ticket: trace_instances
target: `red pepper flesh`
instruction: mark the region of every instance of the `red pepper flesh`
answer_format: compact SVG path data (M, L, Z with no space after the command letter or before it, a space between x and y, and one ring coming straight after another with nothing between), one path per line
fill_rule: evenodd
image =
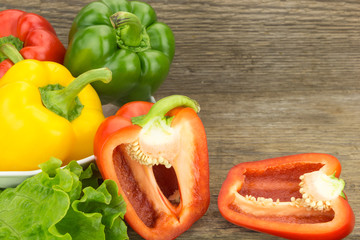
M42 61L53 61L62 64L66 49L57 37L54 29L50 23L43 17L33 13L29 13L15 9L6 10L0 11L0 21L2 24L0 27L0 38L9 36L11 35L23 42L23 47L20 51L20 54L26 59L34 59ZM0 79L13 64L10 60L6 59L0 63Z
M188 229L196 221L204 215L208 208L210 200L208 155L205 131L201 121L196 112L191 107L182 106L169 109L165 111L167 121L171 121L170 125L165 127L165 136L158 132L158 124L150 118L149 123L142 126L133 124L134 118L141 116L148 116L162 99L158 103L140 102L130 102L119 109L115 116L108 117L100 126L95 138L94 149L97 164L103 177L116 181L119 187L119 192L124 198L127 204L126 221L136 232L146 239L174 239ZM143 155L150 155L152 159L162 159L168 162L146 165L149 158ZM169 96L166 101L173 97L179 96ZM167 141L161 141L162 136ZM138 153L141 157L136 159Z
M308 153L276 158L253 162L240 163L231 169L221 188L218 199L218 207L223 217L230 222L243 227L289 239L341 239L350 234L354 227L355 221L354 214L347 200L343 197L338 195L332 200L313 202L305 198L312 194L304 192L303 178L311 172L322 174L340 176L341 166L338 160L331 155L315 153Z

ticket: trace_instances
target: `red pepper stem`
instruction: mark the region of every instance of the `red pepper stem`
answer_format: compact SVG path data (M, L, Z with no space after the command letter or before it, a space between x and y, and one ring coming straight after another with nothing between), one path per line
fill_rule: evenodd
M20 53L14 45L10 43L5 43L0 46L0 50L2 54L3 54L8 58L15 64L20 61L24 60L24 59Z
M342 179L338 178L335 176L336 172L336 170L330 177L329 175L329 179L328 181L333 185L334 189L338 189L341 192L340 195L342 197L345 199L346 199L346 195L344 194L343 190L345 187L345 181Z
M111 82L112 76L112 72L107 68L101 68L97 69L90 70L82 74L75 79L66 87L58 85L50 85L40 88L39 88L42 100L45 107L70 121L71 121L78 117L81 113L83 106L79 100L78 95L84 87L85 88L88 84L99 80L105 83Z
M164 118L167 113L171 110L177 107L189 107L193 109L197 112L201 111L200 110L200 107L198 103L194 100L193 100L188 97L181 95L173 95L161 99L154 104L146 115L131 118L132 122L132 123L140 126L143 127L149 122L153 119L157 117Z

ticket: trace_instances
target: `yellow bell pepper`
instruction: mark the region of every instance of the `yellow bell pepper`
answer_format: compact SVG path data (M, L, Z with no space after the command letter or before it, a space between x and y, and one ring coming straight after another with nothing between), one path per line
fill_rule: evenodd
M75 79L65 67L55 62L42 62L35 60L22 60L15 64L0 80L0 171L20 171L38 169L39 164L46 161L51 157L62 159L64 165L70 161L84 158L93 154L93 141L97 128L104 119L101 103L97 94L89 83L98 80L108 83L111 79L111 71L105 68L92 70L81 75Z

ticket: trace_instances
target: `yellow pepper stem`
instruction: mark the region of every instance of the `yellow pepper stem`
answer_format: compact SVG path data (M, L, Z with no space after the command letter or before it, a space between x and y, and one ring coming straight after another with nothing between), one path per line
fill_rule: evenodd
M112 72L107 68L101 68L90 70L82 74L75 79L66 87L64 87L58 84L48 85L44 87L39 88L43 104L46 108L63 117L70 121L74 120L80 115L83 108L84 107L79 100L78 95L82 89L92 82L100 80L105 83L109 83L112 78Z

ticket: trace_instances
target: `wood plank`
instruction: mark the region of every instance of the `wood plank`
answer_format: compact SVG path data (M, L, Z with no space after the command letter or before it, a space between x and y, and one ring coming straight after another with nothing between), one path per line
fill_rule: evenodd
M170 25L176 37L176 53L169 76L154 97L158 99L171 94L182 94L196 99L202 107L200 114L205 126L209 145L211 205L205 216L197 222L178 239L278 239L271 236L241 228L229 223L221 217L217 207L217 195L229 169L237 163L306 152L320 152L332 154L340 159L343 169L342 176L347 183L345 190L356 216L356 221L359 222L360 200L359 154L360 132L360 2L355 0L338 1L326 0L306 0L298 1L276 0L272 1L258 0L225 0L221 1L209 0L171 0L148 1L158 13L158 19ZM1 0L0 9L16 8L41 14L52 23L63 43L67 46L67 36L73 19L78 11L92 0L38 0L34 1L18 0ZM347 239L360 239L360 229L358 223ZM130 239L142 239L130 229L129 233Z

